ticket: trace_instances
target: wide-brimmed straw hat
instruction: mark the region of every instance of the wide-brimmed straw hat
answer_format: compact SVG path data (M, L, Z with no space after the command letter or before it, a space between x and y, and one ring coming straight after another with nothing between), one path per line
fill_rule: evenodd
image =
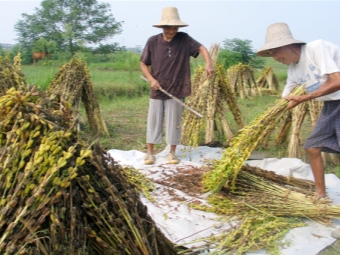
M290 30L287 24L282 22L279 23L275 23L271 25L267 28L265 43L265 45L258 50L256 54L259 56L264 57L270 57L268 50L292 44L305 44L305 42L298 40L294 39Z
M161 20L158 24L152 25L155 27L174 26L179 27L185 27L189 25L181 21L179 16L177 8L173 7L165 7L162 12L162 15Z

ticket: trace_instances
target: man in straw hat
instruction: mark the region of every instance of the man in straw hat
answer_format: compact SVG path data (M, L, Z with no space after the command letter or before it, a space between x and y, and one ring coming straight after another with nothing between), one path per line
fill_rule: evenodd
M145 159L144 164L153 164L155 160L154 151L154 144L160 144L162 141L163 119L165 114L166 122L166 142L170 147L170 151L166 158L170 164L177 164L179 161L176 155L176 146L180 144L181 134L181 119L183 110L183 106L178 103L160 90L161 88L182 101L191 94L191 88L190 57L196 58L200 53L206 62L205 69L210 78L214 72L214 67L208 51L203 45L195 40L186 33L182 32L178 32L179 28L189 26L180 20L177 8L173 7L165 7L162 12L161 22L152 26L163 29L162 33L153 36L149 38L144 48L140 61L140 66L141 70L151 85L147 127L147 153Z
M313 130L306 142L304 147L309 157L312 170L315 182L317 195L321 198L326 197L324 173L324 167L321 152L336 153L340 153L340 48L332 43L324 40L317 40L307 43L294 39L288 25L284 23L276 23L269 26L267 29L265 45L257 51L257 55L264 57L272 57L277 61L289 66L287 81L283 92L282 97L289 100L288 109L291 109L301 103L313 99L323 102L323 109ZM307 93L306 95L295 96L289 95L290 91L296 86L302 85L305 84ZM340 238L340 229L332 232L333 238Z

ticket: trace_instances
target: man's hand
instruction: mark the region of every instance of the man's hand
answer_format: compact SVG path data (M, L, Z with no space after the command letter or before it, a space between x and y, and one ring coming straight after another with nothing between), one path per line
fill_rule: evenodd
M205 69L206 72L209 78L212 78L215 72L214 66L210 63L208 64L206 64Z
M160 84L159 84L158 80L155 79L151 81L150 84L151 88L155 90L160 90L161 88Z
M305 96L299 95L289 95L291 96L287 96L283 98L289 100L289 102L287 108L287 109L291 109L298 105L299 104L307 100L303 97Z

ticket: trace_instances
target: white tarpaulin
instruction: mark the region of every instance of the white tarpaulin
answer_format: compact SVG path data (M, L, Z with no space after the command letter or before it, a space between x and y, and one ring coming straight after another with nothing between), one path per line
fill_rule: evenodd
M142 201L148 208L148 212L158 226L167 237L174 243L181 244L200 238L207 237L222 232L232 226L217 219L220 217L213 213L208 213L203 211L195 210L187 206L186 202L188 203L198 199L197 197L192 197L179 190L173 189L173 193L169 193L169 187L165 187L160 184L156 183L157 189L151 194L157 202L152 202L142 196ZM181 160L178 165L169 165L165 159L168 152L168 148L156 155L156 161L154 165L143 165L145 153L136 150L124 151L112 149L107 152L122 166L131 166L139 170L149 178L155 180L160 180L174 173L179 169L199 167L206 164L207 160L216 159L220 159L223 151L221 148L214 148L203 146L190 150L183 146L177 146L177 154ZM340 227L340 220L334 220L332 226L326 226L306 219L307 226L291 229L285 237L290 243L290 247L285 247L280 250L283 255L312 255L316 254L323 249L336 241L330 234L335 229ZM265 170L273 171L281 175L313 180L313 178L310 166L299 159L293 158L266 158L262 160L248 160L246 163L251 166L255 166ZM332 200L334 205L340 205L340 179L332 174L326 174L325 178L328 196ZM173 199L172 196L181 196L184 200L180 202ZM265 251L247 254L267 254ZM204 198L199 198L200 202L205 202Z

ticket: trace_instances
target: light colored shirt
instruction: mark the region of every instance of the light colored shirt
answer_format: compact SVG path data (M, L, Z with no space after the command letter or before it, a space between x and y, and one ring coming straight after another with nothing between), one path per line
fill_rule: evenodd
M301 54L299 62L290 64L288 71L288 76L286 84L282 94L283 97L289 94L294 87L306 84L306 89L307 93L317 90L327 79L329 74L337 72L340 72L340 47L330 42L319 39L306 44L301 47ZM330 94L316 98L319 101L325 101L340 100L340 90Z

